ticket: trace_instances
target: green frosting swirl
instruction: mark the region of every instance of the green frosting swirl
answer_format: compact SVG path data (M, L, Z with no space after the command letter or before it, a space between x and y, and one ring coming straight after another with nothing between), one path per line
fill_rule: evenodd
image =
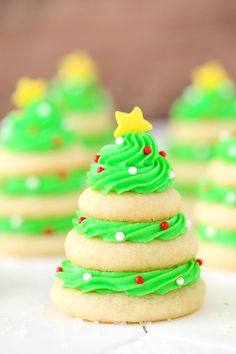
M60 113L54 104L50 100L44 99L33 103L26 107L24 111L10 112L1 124L0 135L0 144L7 149L17 152L45 152L63 148L74 143L76 136L71 132L66 129L63 125Z
M209 226L203 224L199 224L198 226L197 224L197 232L199 239L205 242L210 242L214 243L221 244L228 247L236 247L236 230L231 231L231 230L220 229Z
M209 202L217 202L222 203L229 206L236 206L236 188L221 186L217 184L208 179L205 179L200 182L199 187L199 198L202 200Z
M220 140L216 147L216 150L215 157L228 163L236 164L236 136L235 134L231 134Z
M171 185L173 181L172 171L171 167L166 158L159 155L157 146L153 137L148 133L128 133L117 139L116 142L120 142L121 138L124 142L104 146L99 153L100 157L97 164L92 164L87 176L87 182L93 189L102 191L103 193L107 193L113 191L117 193L123 193L129 191L140 193L162 192L168 189ZM150 147L152 151L150 154L144 155L144 146ZM102 172L98 173L97 169L100 167L104 169ZM134 168L138 170L133 174L130 173Z
M77 81L73 82L69 81L55 81L51 86L49 90L49 97L62 109L67 112L78 112L86 114L99 112L103 110L107 106L111 104L111 100L108 94L101 86L98 81Z
M198 263L193 259L188 262L181 265L161 270L157 270L146 272L109 272L86 269L73 265L70 261L66 260L62 262L62 267L63 271L57 273L57 277L63 281L63 286L66 288L70 288L77 289L84 293L92 292L101 293L123 293L129 296L143 296L151 294L163 295L182 287L191 285L197 282L200 276L200 271ZM142 284L137 284L135 280L137 276L141 276L144 280ZM177 280L181 276L185 282L181 285L178 285ZM83 276L84 274L92 276L88 279L84 280Z
M79 170L75 170L68 172L62 171L58 171L58 174L54 175L38 176L18 177L6 177L0 174L0 194L11 195L25 195L29 196L42 195L54 195L65 194L74 191L79 191L83 189L85 185L85 180L86 172Z
M186 230L186 219L184 214L180 213L175 216L161 221L155 222L139 223L119 222L109 221L87 217L81 223L77 222L82 215L78 211L76 214L77 218L73 220L73 224L77 232L78 233L83 235L87 238L99 237L103 239L102 240L110 242L117 242L116 235L118 232L122 232L124 235L123 241L146 243L150 242L154 240L163 240L165 241L174 239L182 235ZM167 221L169 224L169 228L165 230L162 229L161 226L162 221Z
M186 161L203 162L208 161L213 157L214 151L214 147L213 145L199 144L198 145L194 144L188 144L173 142L169 147L169 151L171 158L174 158L175 160Z
M198 88L194 86L191 86L186 89L182 97L176 100L171 108L170 114L173 118L185 120L207 119L234 119L236 115L235 92L233 87L231 83L226 83L220 87L219 87L214 90L207 91L203 91Z
M72 216L61 216L59 217L50 218L36 219L22 219L19 217L12 217L11 219L7 218L0 218L0 234L8 233L15 236L15 237L24 235L25 236L41 237L44 234L49 236L54 234L61 233L65 233L69 231L71 227L72 221L71 223Z

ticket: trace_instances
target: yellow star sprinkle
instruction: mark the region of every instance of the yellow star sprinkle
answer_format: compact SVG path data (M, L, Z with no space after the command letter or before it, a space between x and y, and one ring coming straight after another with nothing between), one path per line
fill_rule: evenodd
M144 119L142 111L140 108L136 106L130 113L127 113L116 111L115 114L118 125L114 133L114 135L116 138L124 134L131 132L139 132L139 133L147 131L152 129L152 125L146 120Z
M33 79L27 78L25 77L18 80L16 85L16 89L11 98L13 103L18 107L21 108L25 107L28 104L32 102L45 96L46 88L46 83L44 80L40 79Z
M59 70L58 74L59 76L62 80L73 81L79 80L88 81L93 81L97 79L97 69L96 65L89 55L84 52L82 52L76 51L78 52L71 53L64 57L61 61L59 65Z
M192 80L194 84L194 85L198 87L204 91L208 91L221 86L221 84L229 80L229 78L226 72L221 64L216 61L212 61L204 65L199 67L193 70L192 75Z

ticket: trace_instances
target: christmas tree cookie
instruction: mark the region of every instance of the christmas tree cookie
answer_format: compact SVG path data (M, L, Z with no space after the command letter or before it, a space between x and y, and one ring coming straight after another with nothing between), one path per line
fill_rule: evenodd
M199 201L196 207L197 233L200 240L200 253L204 258L207 265L214 267L236 270L236 137L235 133L224 135L217 145L214 158L209 166L208 173L208 178L204 179L200 184Z
M154 138L147 131L151 129L151 124L143 118L142 111L137 107L130 113L116 112L118 127L115 131L116 143L103 147L95 157L87 176L87 180L90 187L82 193L79 199L79 209L73 221L74 228L68 235L65 243L66 259L57 269L57 278L51 290L51 296L57 308L72 316L77 316L90 321L113 322L131 322L154 321L175 318L194 312L201 306L204 296L204 285L200 277L201 260L196 260L197 244L196 239L187 228L186 218L181 211L181 200L179 194L172 188L174 173L163 151L159 151Z
M98 72L97 68L93 60L84 52L74 52L64 57L60 62L58 74L54 81L52 82L49 94L55 102L63 111L69 125L77 134L80 142L87 148L95 151L105 143L110 142L112 137L111 126L112 101L110 95L104 89L99 81Z
M83 149L77 146L75 135L63 126L61 114L52 102L45 97L46 87L44 80L32 80L24 77L18 82L16 91L12 98L19 110L10 112L2 122L0 129L0 254L5 255L29 256L61 254L63 251L64 237L71 226L71 221L77 201L78 194L84 186L86 171L89 165L89 157Z
M236 110L235 89L227 74L221 65L216 62L211 62L203 66L195 69L192 74L192 85L186 89L183 95L175 102L171 108L170 155L171 160L174 165L177 179L176 188L182 193L185 198L185 202L190 212L196 199L197 185L199 178L203 176L208 162L212 157L214 150L214 146L217 140L219 132L224 129L233 127L236 116Z

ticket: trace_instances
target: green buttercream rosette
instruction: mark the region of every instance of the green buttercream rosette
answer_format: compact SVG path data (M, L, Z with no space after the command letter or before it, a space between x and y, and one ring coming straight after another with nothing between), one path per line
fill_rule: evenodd
M198 224L197 227L198 238L204 242L214 243L219 245L223 245L223 246L236 248L236 231L234 230L227 230L220 228L215 228L211 226L203 224Z
M43 98L27 105L24 110L10 112L1 124L0 135L0 144L6 149L16 152L46 152L65 148L75 142L76 136L70 131L64 127L61 115L56 106L48 99Z
M32 218L22 218L18 217L4 218L0 218L0 233L4 233L11 234L11 236L18 237L23 235L27 237L27 236L32 237L42 237L42 235L49 235L47 236L53 235L59 233L65 234L70 228L72 224L71 219L71 214L66 216L48 217L38 218L40 219Z
M176 119L179 119L192 121L200 119L234 119L236 116L236 99L234 86L230 83L226 83L219 87L214 90L206 91L201 90L195 86L191 86L185 90L184 94L174 102L173 106L171 107L170 116Z
M82 190L85 186L85 181L86 171L78 168L67 172L63 170L59 171L56 173L49 175L21 177L7 176L0 174L0 194L11 196L32 196L55 195L60 195L73 192L78 192Z
M73 264L68 260L62 261L62 272L57 272L57 277L63 280L63 287L74 289L78 289L84 293L94 292L99 293L123 293L129 296L143 296L151 294L163 295L179 288L180 286L176 280L181 275L185 279L184 286L190 286L198 281L200 274L199 265L194 258L188 262L174 267L146 272L105 272L97 270L86 269ZM135 281L136 277L140 277L144 280L142 286L137 286ZM89 280L90 281L84 281L85 274Z
M62 271L57 273L57 277L63 281L63 286L66 288L78 289L84 293L94 292L99 293L123 293L129 296L144 296L150 294L164 295L165 294L178 289L182 286L189 286L199 281L200 271L199 265L194 258L188 262L180 265L165 269L142 272L112 272L87 269L74 265L68 260L63 261L61 267ZM143 282L141 286L137 284L137 277L141 278ZM177 281L181 274L181 279L184 279L184 284Z
M92 164L87 176L87 182L93 189L102 191L104 193L112 192L121 193L130 191L138 193L142 193L162 192L171 187L174 178L174 174L170 165L166 158L160 155L155 140L151 134L145 132L141 133L131 132L117 138L115 144L108 145L103 147L98 154L98 159L97 163ZM151 153L145 154L145 148L150 148Z
M107 106L111 105L111 100L107 92L101 87L99 83L95 81L89 82L82 81L78 80L74 82L66 81L59 81L59 80L52 83L49 89L49 97L64 111L68 113L84 113L82 114L98 113L102 111Z
M204 179L199 182L198 194L199 198L204 201L206 202L215 203L222 203L228 206L236 206L236 188L230 187L225 186L217 184L211 180L207 178Z
M153 222L136 222L132 223L128 222L122 222L103 220L90 217L85 217L79 212L77 212L76 216L73 220L73 224L77 232L78 233L83 235L87 238L91 238L98 237L108 242L126 241L130 242L147 243L156 240L168 241L176 238L184 234L187 229L186 219L183 213L179 213L175 216L166 219ZM162 224L168 222L168 228L163 230Z

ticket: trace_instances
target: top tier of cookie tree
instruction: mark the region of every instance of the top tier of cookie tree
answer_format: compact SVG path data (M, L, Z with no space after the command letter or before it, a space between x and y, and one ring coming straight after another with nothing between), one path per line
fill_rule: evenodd
M215 156L209 166L208 173L208 177L203 180L200 185L199 201L197 205L196 215L197 223L197 233L200 239L200 254L203 255L207 265L216 267L236 270L236 137L235 132L230 134L223 134L216 148Z
M105 143L111 140L111 124L112 102L111 96L108 93L102 86L100 81L96 64L88 54L77 51L69 54L63 58L59 64L59 68L57 76L53 81L50 88L49 93L52 98L55 102L64 112L69 125L79 135L80 142L90 149L98 149Z
M170 155L176 171L177 181L176 187L182 192L184 196L195 197L197 189L196 186L196 180L204 174L206 165L212 156L215 143L221 130L233 127L236 117L236 110L235 89L233 84L228 75L220 64L216 62L210 62L196 69L192 72L192 84L186 89L184 93L173 105L171 109Z
M193 312L201 305L204 294L204 287L200 279L199 260L195 260L197 245L196 239L187 228L186 218L181 211L181 200L179 195L172 187L174 173L167 160L165 151L160 151L152 135L146 131L152 128L150 123L144 119L141 109L136 106L131 113L116 112L118 127L115 132L115 143L103 147L95 157L87 176L87 181L90 187L82 193L79 199L79 210L73 222L75 227L66 238L65 249L67 258L58 269L57 279L52 289L52 298L57 307L71 315L94 321L111 322L125 321L130 322L154 321L178 317Z
M27 78L21 78L17 84L16 90L13 96L13 103L19 108L11 112L3 119L0 130L0 241L0 249L2 254L28 255L45 254L56 254L63 251L63 237L70 228L72 215L77 202L78 193L84 186L86 169L88 165L89 157L77 145L75 135L63 126L62 116L53 103L45 97L46 85L42 79L34 80Z

